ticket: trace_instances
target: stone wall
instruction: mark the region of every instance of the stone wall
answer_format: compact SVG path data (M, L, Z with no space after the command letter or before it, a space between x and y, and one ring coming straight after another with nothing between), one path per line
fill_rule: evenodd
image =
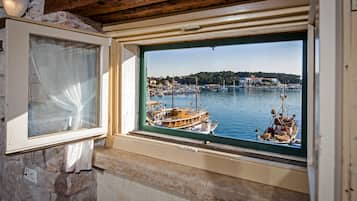
M44 201L77 200L97 200L96 196L96 175L95 171L83 171L78 174L68 174L63 171L64 162L64 146L59 146L23 154L8 155L4 155L5 149L5 129L3 121L0 126L0 201ZM85 20L67 12L59 12L43 15L44 0L31 0L29 8L24 17L36 20L49 22L80 29L91 31L97 31L99 26L98 24ZM37 171L37 183L33 183L23 178L25 166ZM4 10L0 7L0 18L5 16ZM4 104L0 104L0 111L4 111ZM6 86L0 85L2 92ZM91 25L85 24L89 22ZM0 59L3 59L0 54Z

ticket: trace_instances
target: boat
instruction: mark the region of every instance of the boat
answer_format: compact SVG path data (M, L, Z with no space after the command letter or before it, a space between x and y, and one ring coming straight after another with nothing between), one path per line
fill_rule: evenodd
M205 122L202 122L202 123L195 126L190 127L185 130L187 130L195 132L199 132L205 134L214 134L214 130L217 128L218 124L217 122L212 122L209 120Z
M225 80L223 80L223 83L221 87L217 89L217 92L227 92L228 90L228 89L225 84Z
M286 105L285 107L287 96L285 93L285 89L283 87L282 92L281 96L280 94L281 104L280 111L278 114L275 109L272 109L271 112L272 118L272 122L268 128L260 135L258 135L258 139L264 141L269 141L280 144L292 144L296 142L297 141L296 137L298 133L298 128L296 120L296 115L294 114L290 116L288 115Z
M196 91L195 95L196 99L196 105L195 109L189 108L184 108L174 107L174 91L172 88L172 99L171 108L165 108L160 106L161 104L156 101L147 101L147 116L146 121L149 125L175 129L181 129L208 134L213 134L215 129L219 124L215 122L211 122L208 111L198 109L197 98L198 94L197 79L196 77Z
M146 120L149 125L175 129L181 129L208 134L213 134L215 129L219 124L215 122L212 122L209 118L209 113L204 110L196 110L189 108L162 108L158 110L148 110L147 113L147 120Z

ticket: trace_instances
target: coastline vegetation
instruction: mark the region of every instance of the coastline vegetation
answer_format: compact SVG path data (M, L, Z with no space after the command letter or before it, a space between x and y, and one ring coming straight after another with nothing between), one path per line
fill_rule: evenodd
M234 80L238 85L240 78L255 77L274 78L278 79L281 83L288 84L301 84L302 80L300 75L292 74L281 73L259 72L243 72L223 71L218 72L201 72L193 74L182 76L177 76L171 77L173 76L159 77L150 77L149 80L155 80L157 84L162 83L163 85L166 80L172 81L173 77L175 81L180 84L194 84L196 76L198 79L198 85L215 84L221 84L224 80L227 85L233 85Z

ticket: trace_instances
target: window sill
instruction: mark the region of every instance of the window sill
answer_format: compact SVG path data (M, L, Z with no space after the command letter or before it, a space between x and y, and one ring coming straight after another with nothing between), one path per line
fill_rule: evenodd
M298 201L309 200L308 194L285 189L283 181L280 187L276 187L268 185L253 182L207 171L197 168L190 167L145 156L117 149L107 148L96 148L95 155L94 165L99 168L112 175L126 178L139 183L191 200L281 200L285 200ZM291 180L290 175L285 175L285 180ZM268 172L264 172L266 175Z
M154 139L140 136L130 135L118 135L110 137L109 144L115 149L142 155L153 158L175 163L186 166L217 173L241 179L277 187L283 188L294 191L304 193L308 193L308 180L306 168L298 165L284 163L237 154L225 152L194 146L190 146L185 144L181 144Z
M197 140L186 138L169 135L138 130L133 132L129 133L130 136L134 136L152 139L166 142L170 142L174 144L187 145L196 148L201 148L219 152L222 153L227 153L236 155L245 156L250 158L261 159L268 161L278 162L284 164L288 164L302 167L306 167L306 158L297 156L280 154L271 152L262 151L254 149L251 149L228 145L215 143L211 142L207 142L203 140Z

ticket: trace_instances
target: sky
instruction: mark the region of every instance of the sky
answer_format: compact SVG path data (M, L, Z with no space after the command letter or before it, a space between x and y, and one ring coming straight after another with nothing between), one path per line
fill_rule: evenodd
M275 72L302 75L302 41L286 41L284 42L276 42L247 44L243 44L224 46L217 46L213 49L209 47L191 48L168 50L150 51L145 53L145 57L147 66L148 76L153 77L179 76L192 74L200 72L214 72L223 71L246 72Z

